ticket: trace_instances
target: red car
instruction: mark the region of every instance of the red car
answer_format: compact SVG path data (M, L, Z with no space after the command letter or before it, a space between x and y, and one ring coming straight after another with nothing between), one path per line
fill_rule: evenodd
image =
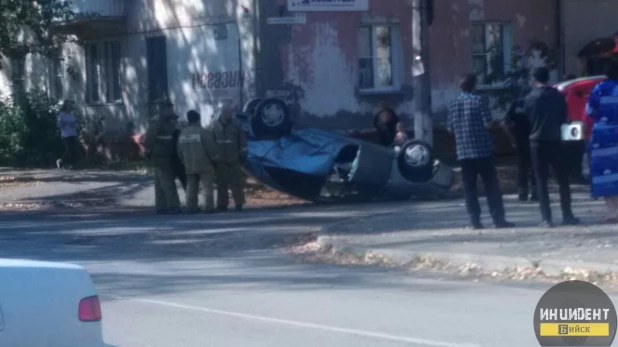
M587 116L585 110L588 98L595 86L607 78L604 76L593 76L567 81L560 83L555 86L565 97L567 102L570 121L580 121L586 123L587 135L586 140L588 141L590 138L593 123Z
M586 137L585 141L572 142L567 144L569 152L573 154L568 157L572 159L570 163L573 175L587 180L589 172L589 167L586 144L590 139L594 122L586 115L586 106L588 98L595 86L607 78L604 76L592 76L563 82L554 86L565 96L567 102L569 117L570 121L576 121L583 122L586 126Z

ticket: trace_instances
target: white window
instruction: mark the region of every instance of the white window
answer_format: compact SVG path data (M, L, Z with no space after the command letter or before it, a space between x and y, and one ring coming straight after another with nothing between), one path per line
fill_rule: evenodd
M49 97L53 99L59 100L63 99L64 90L62 62L61 58L52 58L49 62L49 91Z
M120 64L121 54L119 42L106 42L102 43L94 43L85 45L86 61L86 101L90 103L113 103L121 101L120 76Z
M401 86L402 56L399 31L398 25L374 25L360 27L358 33L358 53L359 89L362 91L393 91L400 90Z
M476 74L481 85L494 85L503 83L511 68L513 34L511 24L484 22L472 24L471 30L473 57L473 71Z

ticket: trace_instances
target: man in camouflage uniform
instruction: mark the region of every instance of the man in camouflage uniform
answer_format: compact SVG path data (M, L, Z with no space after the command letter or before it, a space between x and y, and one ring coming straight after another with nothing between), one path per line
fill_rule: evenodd
M173 104L168 101L164 101L160 106L159 114L152 119L147 130L144 144L147 158L153 163L155 178L155 202L157 214L177 214L181 213L179 198L175 182L175 175L172 166L171 161L173 150L173 133L176 128L177 117L173 111Z
M229 204L228 193L228 189L231 190L233 199L236 206L236 210L242 210L245 203L243 175L240 161L241 157L245 157L248 153L247 140L245 135L241 128L240 122L234 118L232 108L227 106L222 109L218 119L214 120L210 126L216 145L216 153L213 159L215 165L217 189L217 209L221 211L226 211Z
M213 137L211 133L200 125L201 115L197 112L192 110L187 113L187 119L190 125L182 131L179 137L178 150L178 155L186 169L187 177L186 206L190 213L195 213L199 211L198 204L198 194L200 181L203 185L203 191L205 199L205 208L207 213L214 212L214 183L215 173L211 158L214 156L215 146Z

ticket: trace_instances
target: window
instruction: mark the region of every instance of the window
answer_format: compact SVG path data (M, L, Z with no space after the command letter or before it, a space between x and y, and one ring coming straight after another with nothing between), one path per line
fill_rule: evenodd
M119 42L106 42L104 43L96 43L85 45L86 61L86 102L93 103L106 102L108 103L121 101L120 76L120 60L121 54Z
M116 102L121 100L121 94L119 77L120 71L120 42L107 42L105 45L105 56L106 86L106 98L107 102Z
M63 99L63 79L62 60L59 58L53 58L50 60L49 73L49 97L53 99L59 100Z
M95 44L90 44L85 47L86 57L86 102L92 103L99 102L99 82L100 64L98 52L98 46Z
M512 39L512 32L510 24L498 23L474 23L471 29L473 56L473 70L478 77L480 84L489 85L504 82L511 67Z
M358 29L358 50L359 88L362 90L391 91L400 89L401 83L401 50L398 26L388 25L377 25L373 26L364 26Z
M164 97L168 94L167 67L166 38L165 36L147 38L146 44L147 46L148 81L149 97L149 101L155 101Z

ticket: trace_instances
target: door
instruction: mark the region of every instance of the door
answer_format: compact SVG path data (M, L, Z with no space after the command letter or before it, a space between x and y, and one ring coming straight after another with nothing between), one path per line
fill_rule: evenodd
M147 48L148 85L148 99L150 102L158 100L168 95L168 82L167 59L167 54L166 37L164 36L147 38L146 44Z

